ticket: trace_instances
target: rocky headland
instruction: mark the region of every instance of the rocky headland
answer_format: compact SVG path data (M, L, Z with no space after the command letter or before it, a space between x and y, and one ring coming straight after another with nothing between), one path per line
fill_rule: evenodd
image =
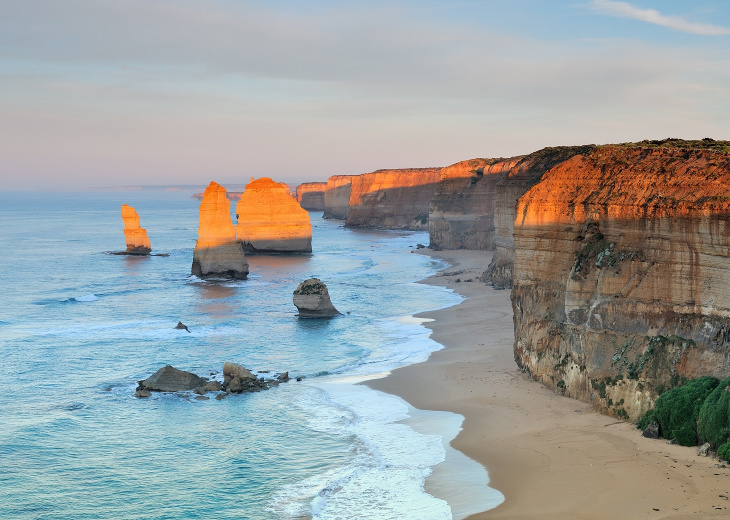
M440 170L440 179L430 203L428 223L430 246L435 249L462 249L493 250L495 246L495 229L494 220L497 184L502 178L516 163L518 159L474 159L460 162Z
M300 184L296 188L296 198L302 208L307 210L320 211L325 210L325 201L324 197L327 184L326 182L309 182Z
M312 230L308 211L302 208L298 202L289 194L288 186L276 182L269 178L263 177L249 183L236 206L238 222L236 228L237 239L242 243L244 250L250 253L308 253L312 251Z
M200 206L198 239L194 249L191 273L201 278L218 277L243 279L247 277L249 270L242 244L236 238L236 232L231 219L230 208L230 202L226 195L226 188L212 181L205 191Z
M349 209L345 224L347 227L368 228L405 229L421 230L428 229L428 218L430 203L436 189L436 185L440 179L440 168L415 168L416 169L381 170L352 177L350 190Z
M349 205L351 190L351 186L353 175L336 175L331 177L327 180L324 195L324 212L323 217L329 219L339 219L343 220L347 219L349 212Z
M725 290L730 282L730 142L666 140L631 144L591 147L550 167L518 201L514 223L514 267L512 296L515 332L515 360L522 369L560 394L591 402L598 410L626 419L636 419L652 406L662 392L699 376L712 376L721 379L730 375L730 294Z
M124 225L124 232L126 244L126 249L125 253L131 255L149 255L151 251L151 245L145 229L140 227L140 219L135 209L124 203L121 207L121 215Z

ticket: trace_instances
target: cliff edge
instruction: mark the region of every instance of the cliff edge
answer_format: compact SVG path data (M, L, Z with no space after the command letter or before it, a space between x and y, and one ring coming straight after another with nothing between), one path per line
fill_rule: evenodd
M593 403L598 410L626 419L635 419L651 407L661 392L695 377L709 375L721 379L730 375L730 200L730 142L669 140L593 147L556 163L518 200L514 222L514 268L512 298L514 313L515 339L514 351L517 364L534 378L565 395Z

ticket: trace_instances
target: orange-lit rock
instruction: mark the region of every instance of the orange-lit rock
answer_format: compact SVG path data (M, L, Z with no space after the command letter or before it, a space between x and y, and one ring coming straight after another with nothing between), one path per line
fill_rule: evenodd
M439 249L465 249L490 250L495 248L495 234L494 217L496 201L496 184L516 163L518 159L473 159L460 162L442 169L435 193L431 200L428 224L429 230L430 246Z
M140 227L140 219L135 209L127 204L121 205L121 215L124 225L124 232L127 248L125 253L135 255L148 255L151 251L151 245L145 229Z
M238 222L236 230L238 239L248 252L278 253L311 252L312 230L308 212L301 207L289 194L287 187L266 177L251 181L247 186L236 207Z
M230 202L226 195L225 188L212 181L205 191L200 205L198 238L194 251L192 269L192 274L201 278L212 277L245 278L249 271L242 244L237 240L230 212Z
M558 164L578 154L589 153L594 147L588 146L556 147L546 148L525 156L513 158L510 162L517 161L507 174L501 177L497 183L496 190L496 202L494 210L494 219L495 233L494 238L495 252L489 267L482 276L481 280L492 285L498 289L511 288L513 279L514 247L513 234L517 200L543 177L546 171Z
M730 142L669 140L628 145L601 146L555 165L519 199L514 224L514 284L512 293L515 328L515 359L521 368L559 393L593 403L597 409L619 417L635 419L651 406L660 392L684 380L706 375L722 378L730 375L730 243Z
M349 213L349 209L351 186L353 175L336 175L329 178L326 184L324 195L324 212L323 217L327 219L347 219Z
M441 168L418 168L416 169L382 170L351 177L349 211L345 225L349 227L403 229L428 229L428 217L431 199L435 193L436 185L440 179Z
M310 182L299 184L296 189L296 197L301 207L307 210L324 210L325 206L325 201L324 196L327 185L327 182Z

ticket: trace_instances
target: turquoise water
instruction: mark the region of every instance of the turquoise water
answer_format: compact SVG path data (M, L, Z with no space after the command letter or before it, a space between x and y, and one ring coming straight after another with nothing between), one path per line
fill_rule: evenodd
M354 383L364 378L425 359L439 347L411 314L457 304L459 297L444 289L416 283L440 267L437 262L411 251L429 238L423 233L353 231L312 212L314 254L307 256L251 256L249 280L226 283L205 282L189 276L197 228L197 203L187 191L144 190L65 193L0 194L0 244L6 261L0 275L3 303L0 307L0 451L0 517L18 519L109 519L452 518L498 504L502 496L486 487L486 472L470 460L460 462L457 471L479 495L471 505L425 494L423 480L449 455L448 440L458 432L461 416L436 417L413 409L401 400ZM225 361L234 361L256 371L269 370L307 377L264 392L199 402L186 395L155 395L147 400L133 397L136 383L167 363L202 375L219 374ZM331 320L298 320L291 295L298 283L313 275L327 283L334 305L345 315ZM136 207L155 252L170 256L129 257L106 254L125 249L120 212L123 202ZM173 329L178 320L186 324L192 333ZM415 429L402 421L410 417L423 426Z

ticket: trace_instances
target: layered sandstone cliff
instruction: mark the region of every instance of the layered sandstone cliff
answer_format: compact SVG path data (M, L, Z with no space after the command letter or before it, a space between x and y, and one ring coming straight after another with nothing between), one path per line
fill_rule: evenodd
M495 248L495 234L494 217L496 201L496 183L517 163L517 159L474 159L460 162L440 170L440 178L431 201L428 222L430 247L437 249L464 249L491 250Z
M436 185L440 179L440 168L418 168L415 169L381 170L352 177L350 190L349 211L345 225L349 227L403 229L428 229L428 217L431 199L435 193Z
M327 186L327 182L310 182L299 184L296 188L296 198L302 208L309 210L319 211L325 209L325 191Z
M145 229L140 227L140 220L139 216L134 208L126 204L121 206L121 215L124 225L124 232L126 244L126 254L135 255L148 255L151 251L151 245Z
M597 409L624 418L637 418L651 406L661 391L703 374L721 378L730 375L730 243L730 142L685 142L671 141L599 147L556 164L518 202L514 224L514 284L512 293L515 329L515 359L521 368L560 393L592 403Z
M288 187L265 177L249 182L236 207L238 222L236 229L237 237L246 251L264 253L294 253L311 252L312 230L308 212L299 205L289 194Z
M242 244L236 238L236 233L231 219L230 208L230 202L226 195L226 189L215 182L211 182L204 192L199 211L199 224L198 239L195 246L191 271L193 275L203 278L212 277L246 278L249 271Z
M516 205L519 198L541 179L545 172L554 166L578 154L589 153L594 146L587 146L561 147L545 148L528 155L507 160L515 163L505 175L501 176L496 185L496 198L494 210L494 224L495 228L494 239L495 252L489 267L480 279L498 289L512 288L514 253L513 231L516 214Z
M336 175L329 178L326 184L324 195L324 212L323 217L327 219L347 219L349 212L349 206L351 190L351 186L353 175Z

